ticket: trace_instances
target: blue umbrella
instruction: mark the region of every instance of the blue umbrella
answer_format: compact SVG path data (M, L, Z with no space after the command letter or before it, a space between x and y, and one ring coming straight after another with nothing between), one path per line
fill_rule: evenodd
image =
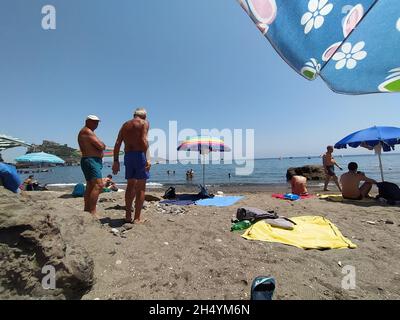
M50 154L42 152L38 152L40 153L32 153L26 154L15 159L16 162L25 163L42 163L59 164L63 164L66 162L65 161L57 156Z
M394 0L237 0L259 29L285 61L296 71L307 79L314 80L319 74L332 90L339 93L356 94L362 94L378 92L400 92L400 61L398 57L400 50L400 0Z
M395 145L400 143L400 128L395 127L375 126L373 127L355 132L347 136L335 144L334 147L338 149L347 148L347 145L354 148L361 146L369 149L370 150L375 149L376 153L378 154L381 174L382 181L384 181L382 165L381 156L381 148L385 152L393 151Z

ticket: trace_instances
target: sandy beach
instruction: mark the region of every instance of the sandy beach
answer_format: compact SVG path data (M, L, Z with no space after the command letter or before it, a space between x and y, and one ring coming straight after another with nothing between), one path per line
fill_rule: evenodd
M124 226L124 193L102 194L98 205L101 222L95 221L81 211L83 198L70 198L67 191L32 192L15 198L5 190L1 190L0 217L7 218L0 220L0 247L7 243L7 224L12 216L19 215L19 219L32 220L45 217L60 229L62 239L68 242L72 241L83 249L93 262L93 285L82 294L70 297L85 299L248 299L253 278L259 275L272 275L277 281L274 299L400 299L400 271L397 264L400 259L400 208L391 206L337 203L315 198L293 202L275 199L270 196L274 190L258 192L254 190L248 192L237 188L236 192L224 190L225 194L244 195L243 199L231 207L203 207L197 206L160 208L157 201L146 201L143 215L149 221L142 225L133 225L128 231ZM273 210L286 217L313 215L325 217L335 224L345 236L357 245L357 249L324 250L306 250L277 243L246 240L239 235L243 232L230 232L231 220L239 206L249 206ZM16 290L21 284L21 279L15 278L12 286L4 283L4 274L0 274L3 283L0 287L0 297L4 299L34 295L28 288ZM356 290L341 289L342 268L347 265L354 266L356 271ZM147 194L158 197L162 195L161 190L149 190ZM14 262L2 260L2 268L8 268L7 263ZM34 259L27 254L18 259ZM113 233L112 228L119 230Z

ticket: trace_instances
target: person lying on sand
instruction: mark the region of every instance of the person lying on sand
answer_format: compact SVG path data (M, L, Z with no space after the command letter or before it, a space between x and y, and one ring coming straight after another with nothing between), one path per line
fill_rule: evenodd
M300 196L304 195L308 195L307 184L307 179L303 176L297 175L293 175L289 173L288 172L287 177L288 182L290 182L292 190L292 194L295 194Z
M376 181L365 176L366 175L362 172L357 171L358 167L358 164L354 162L350 162L348 165L348 169L349 171L341 176L340 179L342 186L342 195L344 199L359 200L369 197L368 194L372 187L372 185L377 183ZM366 181L360 186L359 186L361 181Z
M124 123L119 132L114 148L114 160L112 168L113 174L117 174L120 170L119 154L122 143L124 143L125 149L124 163L125 165L125 177L128 181L125 195L126 215L126 222L131 223L140 223L144 222L141 218L141 212L145 197L146 180L149 179L149 171L151 166L149 152L148 136L149 124L147 120L147 114L146 110L142 108L137 108L134 113L134 118ZM136 196L134 218L132 221L132 203Z

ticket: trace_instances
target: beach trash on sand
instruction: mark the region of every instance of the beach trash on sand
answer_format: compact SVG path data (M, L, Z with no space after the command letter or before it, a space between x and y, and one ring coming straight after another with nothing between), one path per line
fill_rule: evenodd
M271 277L263 276L257 276L253 281L251 288L251 300L272 300L275 288L275 279Z
M248 220L244 220L232 224L231 229L231 231L244 230L250 227L251 226L251 222Z

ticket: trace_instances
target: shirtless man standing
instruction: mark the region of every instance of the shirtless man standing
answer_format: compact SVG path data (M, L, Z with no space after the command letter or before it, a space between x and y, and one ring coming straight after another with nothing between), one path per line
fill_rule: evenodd
M372 185L377 183L376 181L365 176L365 174L357 171L358 167L357 163L351 161L348 166L349 171L341 176L340 180L342 185L342 194L343 198L355 200L360 200L369 196L368 194L372 187ZM360 188L359 185L361 181L365 181Z
M93 133L98 126L100 120L97 116L89 115L86 119L85 127L80 130L78 137L78 141L82 155L81 162L81 168L84 174L87 184L84 199L84 211L91 213L93 217L98 218L96 211L96 207L99 195L103 189L102 170L102 164L103 152L107 146Z
M333 146L327 146L327 152L323 155L322 160L323 158L323 163L325 174L326 175L324 187L324 191L329 191L327 187L331 178L333 179L336 185L341 192L341 187L340 187L338 179L334 171L334 167L337 166L341 171L342 169L336 162L332 155L334 149Z
M140 217L145 197L146 180L149 179L150 162L148 141L147 139L149 127L148 121L146 120L147 114L146 110L142 108L137 108L134 113L134 118L124 123L119 132L114 148L114 160L112 169L114 175L120 171L119 154L122 142L124 143L125 157L124 155L125 175L127 182L127 187L125 195L126 213L126 222L135 224L144 222ZM135 213L133 221L132 219L132 203L136 196L135 207Z

